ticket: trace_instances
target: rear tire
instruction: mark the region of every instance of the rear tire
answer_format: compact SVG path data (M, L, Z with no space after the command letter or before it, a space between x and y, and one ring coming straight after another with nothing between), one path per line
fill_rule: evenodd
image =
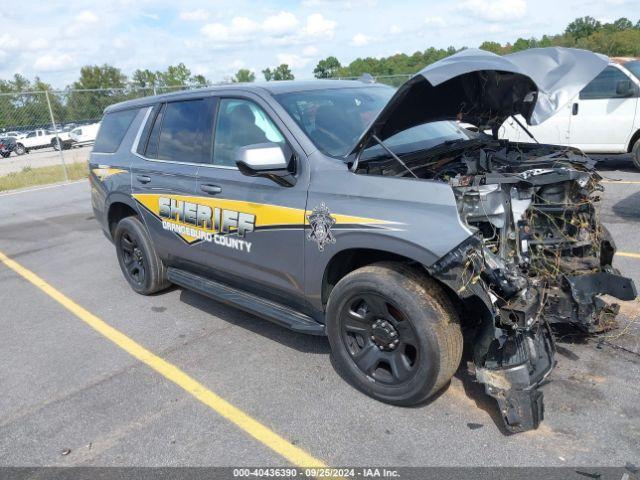
M166 267L155 251L145 227L135 215L123 219L115 226L114 239L118 260L123 274L133 290L142 295L149 295L167 288L171 284L168 280Z
M444 387L458 368L462 355L463 339L457 311L452 301L435 281L402 264L385 262L360 268L343 277L332 290L327 306L327 332L336 369L350 383L371 397L387 403L408 406L423 402Z
M15 148L14 151L18 156L24 155L27 152L24 146L20 143L18 143Z
M632 156L633 162L636 168L640 170L640 139L638 139L635 143L632 149Z

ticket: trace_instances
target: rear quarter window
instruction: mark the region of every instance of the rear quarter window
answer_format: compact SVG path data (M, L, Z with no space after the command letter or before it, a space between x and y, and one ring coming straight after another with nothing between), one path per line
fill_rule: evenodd
M109 113L104 116L95 142L93 151L100 153L113 153L118 149L128 129L139 110L134 108L133 110L128 110Z

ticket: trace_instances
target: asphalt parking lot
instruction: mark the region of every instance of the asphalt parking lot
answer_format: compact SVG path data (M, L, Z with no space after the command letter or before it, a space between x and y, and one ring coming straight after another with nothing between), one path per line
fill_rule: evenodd
M0 251L97 318L187 375L255 421L244 423L221 416L221 403L205 404L197 395L140 361L51 297L44 286L36 286L0 262L0 466L191 466L286 465L291 463L257 429L263 427L281 436L285 443L331 466L531 466L582 465L623 466L627 463L640 464L640 334L638 301L623 306L619 329L596 338L559 338L558 366L545 386L546 418L539 430L511 436L502 432L496 408L462 365L449 386L428 404L415 408L392 407L372 400L346 384L332 369L327 339L295 333L179 288L147 298L133 293L120 273L112 245L104 238L90 208L88 182L0 194ZM640 174L625 157L604 160L600 169L607 183L602 219L612 232L620 252L614 264L640 285Z

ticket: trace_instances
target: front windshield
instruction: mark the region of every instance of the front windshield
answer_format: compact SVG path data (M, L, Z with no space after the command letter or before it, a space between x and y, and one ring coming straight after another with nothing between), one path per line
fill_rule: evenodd
M342 157L348 155L366 129L394 94L395 90L390 87L377 86L373 87L334 88L323 90L314 90L275 95L278 101L321 151L329 156ZM448 140L466 140L470 138L469 133L451 121L438 121L415 126L392 136L384 141L397 155L434 147ZM380 146L376 145L365 149L362 159L378 157L386 154Z
M397 155L401 155L428 149L435 147L447 141L466 140L474 138L475 134L459 126L456 122L450 121L437 121L418 125L398 133L390 137L384 141L385 145L391 149ZM364 150L360 160L366 160L383 156L388 156L385 150L379 145L374 145Z
M277 95L276 98L289 114L323 153L333 156L346 156L370 123L394 94L394 89L390 87L354 87L348 88L304 91Z
M640 61L637 60L635 61L628 62L624 64L624 67L632 73L639 79L640 79Z

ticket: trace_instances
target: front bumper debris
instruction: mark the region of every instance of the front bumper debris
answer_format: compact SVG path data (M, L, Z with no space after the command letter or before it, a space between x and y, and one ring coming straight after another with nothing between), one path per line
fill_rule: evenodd
M537 428L544 417L543 392L537 389L540 384L552 370L555 365L554 355L555 349L552 335L547 325L540 325L537 331L520 332L515 335L505 335L493 340L482 366L476 366L476 376L479 382L484 383L486 393L496 399L506 428L511 432L520 432Z

